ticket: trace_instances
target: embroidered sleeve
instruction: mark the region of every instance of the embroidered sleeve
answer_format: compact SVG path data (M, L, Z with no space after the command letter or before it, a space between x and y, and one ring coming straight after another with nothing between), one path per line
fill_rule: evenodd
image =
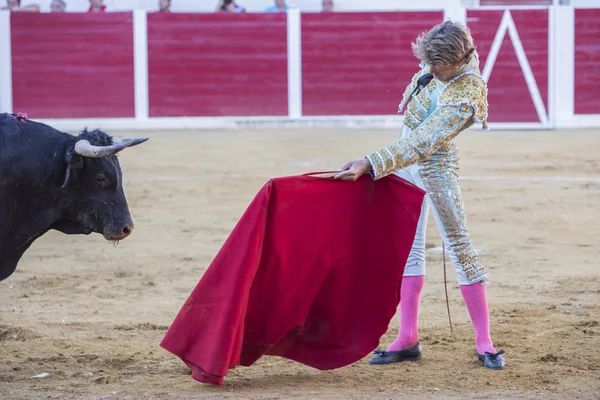
M426 159L447 141L453 139L456 135L476 122L481 122L487 130L487 88L485 82L480 75L472 71L468 71L449 82L445 89L441 94L435 111L415 129L412 135L366 156L372 167L371 176L376 180L415 163Z
M470 71L450 82L447 87L442 93L438 102L438 106L454 105L452 106L469 105L474 109L474 113L473 120L483 124L483 128L487 130L487 114L488 110L487 93L487 87L484 80L477 74Z
M372 169L370 173L373 179L379 179L415 163L426 159L447 141L453 138L473 123L473 107L465 104L457 106L449 105L437 108L409 137L400 140L384 148L367 155L366 159L370 162Z

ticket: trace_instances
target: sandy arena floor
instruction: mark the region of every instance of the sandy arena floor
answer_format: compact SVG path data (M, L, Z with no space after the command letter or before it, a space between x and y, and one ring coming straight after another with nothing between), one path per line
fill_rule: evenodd
M269 177L333 169L395 139L398 130L322 128L256 128L235 130L152 132L148 144L123 152L120 158L125 178L125 188L136 227L131 237L114 247L98 236L67 236L53 231L37 241L27 253L13 276L0 283L0 399L247 399L317 398L322 399L402 399L441 398L530 399L600 399L600 262L598 256L600 205L600 131L498 132L469 131L459 137L462 183L471 234L493 281L488 290L493 338L497 347L506 350L507 367L502 371L485 370L475 359L474 336L452 267L448 263L450 307L455 333L450 333L445 302L439 237L431 217L429 221L428 273L421 307L420 334L424 349L424 360L380 368L367 365L368 358L342 369L323 373L284 359L265 357L254 366L231 371L222 387L211 387L192 380L184 363L158 346L167 328L254 195ZM396 338L398 321L395 317L381 343L384 347ZM47 378L31 378L45 372Z

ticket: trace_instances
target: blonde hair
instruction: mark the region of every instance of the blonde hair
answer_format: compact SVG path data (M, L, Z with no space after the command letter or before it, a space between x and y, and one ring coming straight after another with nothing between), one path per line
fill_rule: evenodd
M475 49L470 31L466 26L449 20L435 26L430 30L421 34L412 45L414 55L426 65L444 66L457 64L461 62L469 62L472 55Z

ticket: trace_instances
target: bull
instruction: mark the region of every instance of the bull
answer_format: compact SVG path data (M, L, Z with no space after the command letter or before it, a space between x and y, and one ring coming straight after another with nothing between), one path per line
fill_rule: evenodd
M116 154L124 149L144 142L149 138L133 139L113 138L101 130L84 130L77 136L60 131L48 125L3 112L0 116L0 282L12 275L20 259L33 242L50 230L56 230L66 234L81 234L100 233L109 241L120 241L130 235L134 227L122 185L122 172Z

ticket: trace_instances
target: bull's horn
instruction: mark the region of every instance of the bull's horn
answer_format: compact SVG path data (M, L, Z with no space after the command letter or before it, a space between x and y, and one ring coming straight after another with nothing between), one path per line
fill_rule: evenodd
M142 143L148 140L150 138L142 138L128 139L130 138L125 139L117 138L113 137L113 143L116 144L126 143L130 141L132 142L126 146L128 147L132 147Z
M121 140L114 144L109 146L96 146L92 145L86 140L80 140L75 144L74 149L76 153L84 157L93 158L99 158L114 154L118 152L131 145L135 141L132 139L127 139L125 140Z

